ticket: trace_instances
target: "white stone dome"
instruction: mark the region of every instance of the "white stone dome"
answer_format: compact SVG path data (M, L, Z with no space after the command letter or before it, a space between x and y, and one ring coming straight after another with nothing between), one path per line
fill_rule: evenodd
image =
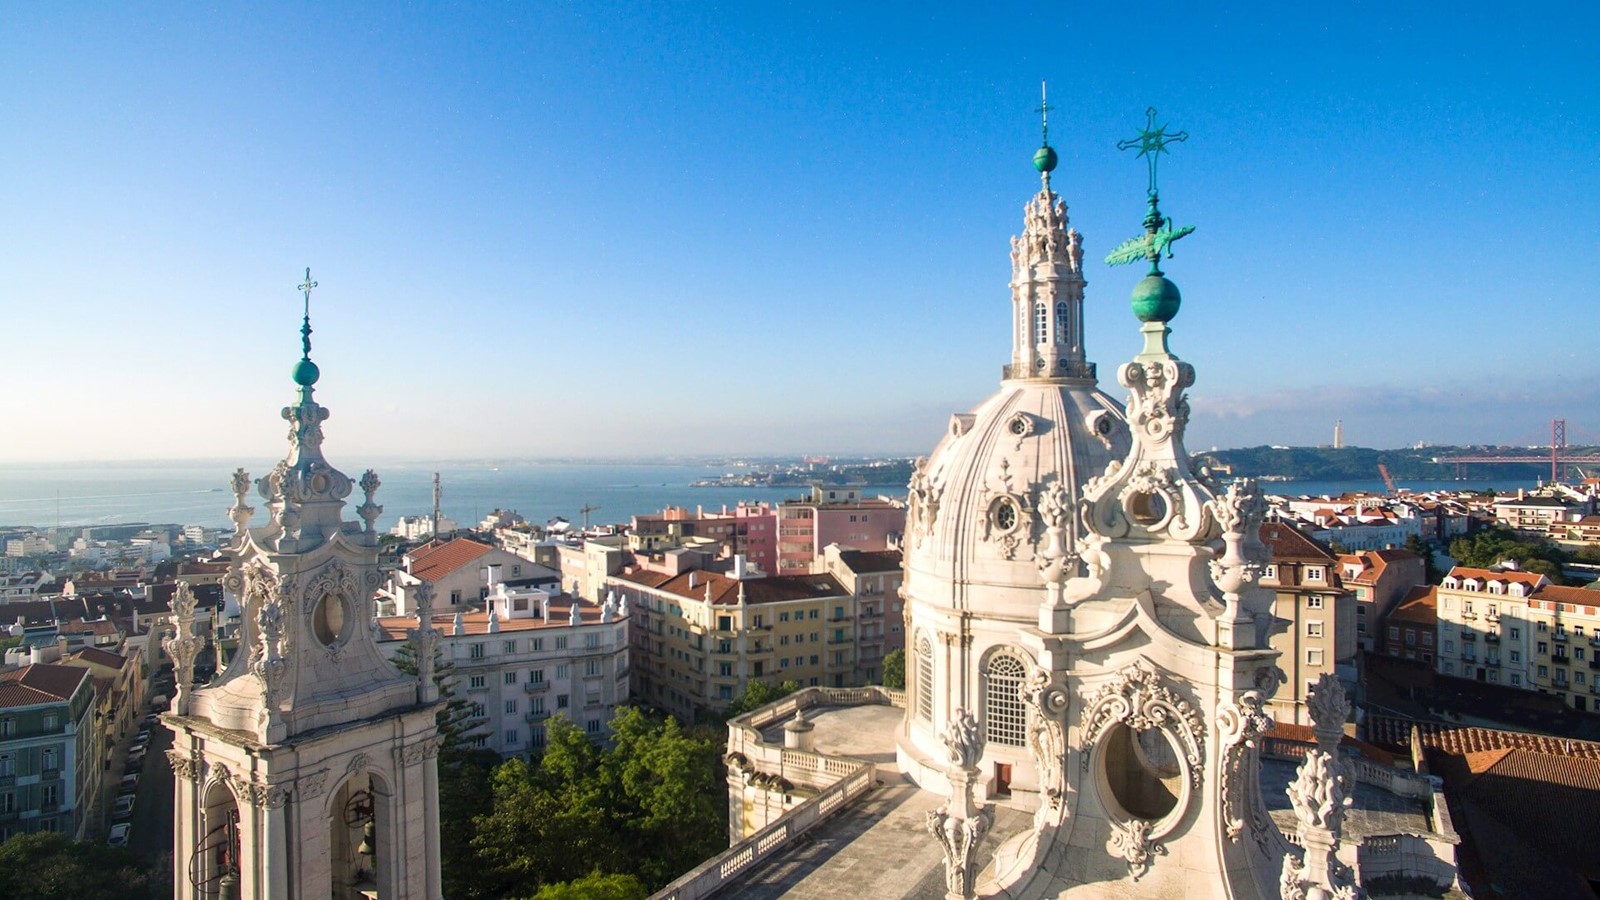
M1020 622L1035 622L1045 587L1038 570L1034 548L1045 535L1035 499L1040 490L1059 483L1075 499L1085 481L1104 472L1109 462L1126 456L1129 439L1122 406L1098 388L1092 379L1021 379L1004 381L1000 390L969 414L952 416L950 429L923 466L920 474L935 488L937 510L924 509L907 539L905 590L920 603ZM1077 523L1068 532L1076 545Z

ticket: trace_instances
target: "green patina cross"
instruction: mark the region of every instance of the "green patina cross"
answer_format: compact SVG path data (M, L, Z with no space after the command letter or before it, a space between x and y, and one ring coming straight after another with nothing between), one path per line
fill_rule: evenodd
M305 271L305 279L303 283L297 286L298 290L302 291L304 296L304 316L302 330L303 355L309 358L311 329L309 323L309 300L312 289L317 287L318 283L312 280L310 271L308 267Z
M1147 157L1149 176L1148 193L1153 196L1157 194L1157 167L1159 155L1167 151L1167 144L1186 141L1188 137L1187 132L1181 131L1168 135L1165 124L1158 126L1154 123L1157 112L1156 107L1148 107L1147 112L1147 124L1139 136L1133 139L1118 142L1117 149L1122 150L1136 148L1140 149L1137 157Z

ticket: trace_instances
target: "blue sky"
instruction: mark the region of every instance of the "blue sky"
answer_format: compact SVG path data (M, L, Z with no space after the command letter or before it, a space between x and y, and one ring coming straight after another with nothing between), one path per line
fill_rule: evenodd
M1600 275L1593 211L1600 196L1600 84L1592 71L1593 4L1546 4L1515 18L1505 5L1340 4L1305 14L1282 4L1105 5L655 4L557 4L0 5L1 303L8 337L0 460L254 456L280 446L297 341L300 272L311 265L319 399L333 409L329 448L345 456L449 457L791 452L927 452L948 418L992 393L1008 353L1008 242L1033 191L1039 79L1050 80L1056 179L1092 261L1139 230L1145 168L1114 144L1138 131L1147 104L1193 136L1163 162L1163 207L1197 229L1166 269L1185 291L1173 348L1198 368L1190 446L1327 443L1336 418L1355 445L1540 440L1562 415L1572 440L1600 441L1600 367L1592 334ZM1086 339L1107 391L1139 340L1125 298L1139 271L1090 265Z

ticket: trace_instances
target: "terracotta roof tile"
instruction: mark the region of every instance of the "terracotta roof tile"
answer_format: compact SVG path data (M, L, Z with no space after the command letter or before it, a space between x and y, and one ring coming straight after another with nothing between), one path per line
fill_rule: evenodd
M1327 563L1333 563L1337 561L1331 551L1290 524L1285 521L1267 521L1261 527L1260 532L1261 540L1269 547L1273 560L1305 560Z
M678 596L703 602L709 597L713 605L732 606L739 604L739 587L743 584L746 604L755 604L847 596L845 589L831 574L815 575L776 576L738 581L716 573L695 570L663 579L643 577L658 574L641 572L616 576L619 580L628 581Z
M1390 622L1406 622L1431 626L1437 624L1437 587L1421 584L1412 588L1386 619Z
M32 664L25 667L0 673L0 708L28 706L69 700L76 691L90 676L86 668L48 664Z
M1545 577L1537 573L1513 570L1503 570L1499 571L1482 568L1458 566L1452 568L1448 574L1459 579L1469 578L1478 580L1522 583L1529 587L1535 587Z
M1438 723L1419 723L1397 717L1373 715L1368 717L1365 724L1369 740L1381 745L1404 747L1409 745L1411 729L1414 725L1420 733L1424 747L1458 755L1466 755L1489 750L1517 749L1600 762L1600 742L1563 738L1549 735L1476 727L1467 727Z
M479 542L463 538L457 538L449 541L436 541L420 547L408 554L410 561L410 574L425 581L435 582L456 571L489 552L492 548Z
M121 670L126 662L126 657L95 647L86 647L70 654L70 657L99 665Z

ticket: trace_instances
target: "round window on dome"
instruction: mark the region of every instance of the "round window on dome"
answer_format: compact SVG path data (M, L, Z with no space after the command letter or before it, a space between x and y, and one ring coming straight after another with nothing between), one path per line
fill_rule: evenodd
M1015 502L1010 497L998 499L991 512L994 525L1000 532L1009 532L1017 526L1019 519L1019 511Z

